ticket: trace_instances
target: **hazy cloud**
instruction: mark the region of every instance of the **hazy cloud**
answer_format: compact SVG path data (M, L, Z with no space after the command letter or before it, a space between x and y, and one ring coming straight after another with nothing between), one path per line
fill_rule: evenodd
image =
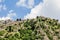
M59 12L60 8L60 0L43 0L43 2L38 4L38 5L33 8L32 8L30 13L26 13L28 14L25 16L24 15L24 19L30 18L28 19L36 18L36 16L43 16L52 18L59 19L60 21L60 10Z
M26 3L27 0L18 0L20 1L16 2L16 6L20 7L21 6L28 8L33 8L34 4L34 0L28 0L28 2Z
M2 5L1 3L0 7L0 11L4 10L8 10L7 9L6 5Z
M4 2L4 0L0 0L0 4L2 2Z
M16 14L14 11L15 10L10 10L6 17L2 16L4 17L0 17L0 20L6 20L11 19L12 20L14 16L15 18Z

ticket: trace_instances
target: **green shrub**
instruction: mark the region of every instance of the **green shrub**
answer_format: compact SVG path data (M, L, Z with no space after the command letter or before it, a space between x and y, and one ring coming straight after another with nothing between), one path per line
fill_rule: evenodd
M0 32L0 36L2 36L7 32L5 30L1 30Z

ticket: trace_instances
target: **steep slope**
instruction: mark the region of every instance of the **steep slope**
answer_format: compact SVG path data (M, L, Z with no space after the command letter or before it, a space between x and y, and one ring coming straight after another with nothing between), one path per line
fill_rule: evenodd
M0 24L0 40L60 40L60 24L58 20L44 17L42 16L38 17L38 15L35 19L32 19L22 20L20 18L20 22L19 20L15 21L11 21L6 24Z

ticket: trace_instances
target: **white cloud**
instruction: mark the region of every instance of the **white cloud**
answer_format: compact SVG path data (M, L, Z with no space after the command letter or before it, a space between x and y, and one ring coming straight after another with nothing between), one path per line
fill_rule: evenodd
M9 17L12 19L15 15L16 17L16 12L15 14L14 10L10 10L8 15L6 16Z
M2 8L2 5L0 5L0 12Z
M1 3L3 1L1 0L0 0Z
M34 0L28 0L28 4L27 7L32 8L34 7Z
M34 0L28 0L28 2L26 3L27 0L20 0L15 4L19 7L22 6L28 8L33 8L34 4Z
M0 4L0 11L5 10L7 9L6 5L4 5Z
M4 0L0 0L0 2L4 2Z
M0 20L8 20L8 19L12 20L14 16L15 18L16 14L13 10L10 10L6 17L2 16L4 17L0 17Z
M0 7L0 11L4 10L8 9L7 8L5 4L1 4L4 3L5 0L0 0L0 4L1 2Z
M2 17L1 16L0 21L3 20L7 20L11 18L9 17Z
M28 19L27 18L31 19L36 17L37 16L44 16L52 18L59 19L60 21L60 0L43 0L43 2L38 4L38 5L31 9L31 12L25 16L24 15L24 19Z
M42 5L40 3L39 5L32 9L30 10L32 11L25 16L24 15L24 19L28 19L27 18L29 19L36 18L37 14L39 16L41 15L39 14L42 8Z
M25 4L26 0L20 0L15 4L18 6L26 6L26 2Z
M0 0L1 3L3 1L1 0Z
M3 5L3 10L6 10L7 9L6 5Z

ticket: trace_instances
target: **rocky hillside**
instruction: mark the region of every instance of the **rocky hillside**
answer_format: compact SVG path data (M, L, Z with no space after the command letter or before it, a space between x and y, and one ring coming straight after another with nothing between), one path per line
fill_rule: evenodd
M35 19L31 19L23 20L19 19L18 21L18 19L15 21L11 21L7 22L9 21L5 22L7 21L2 22L4 23L0 22L0 40L60 40L60 24L58 20L44 17L42 16L38 17L38 15Z

